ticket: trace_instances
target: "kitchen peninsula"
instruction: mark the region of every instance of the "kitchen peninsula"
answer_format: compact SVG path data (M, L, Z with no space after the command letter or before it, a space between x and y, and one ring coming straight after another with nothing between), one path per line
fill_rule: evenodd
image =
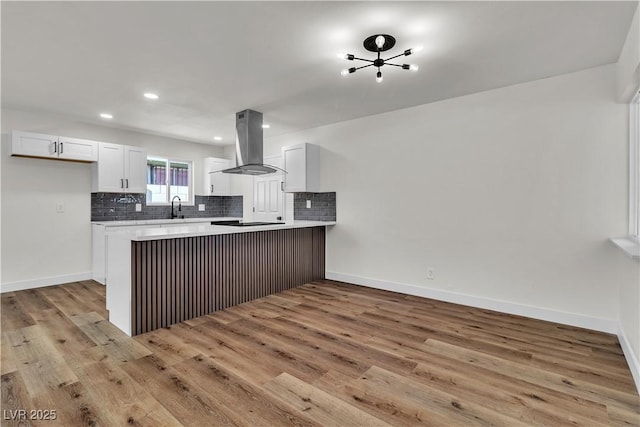
M217 225L187 225L168 228L154 228L111 234L108 249L108 262L106 307L109 312L109 320L128 335L133 336L301 285L325 277L325 228L335 222L313 221L291 221L286 223L249 227L236 227Z

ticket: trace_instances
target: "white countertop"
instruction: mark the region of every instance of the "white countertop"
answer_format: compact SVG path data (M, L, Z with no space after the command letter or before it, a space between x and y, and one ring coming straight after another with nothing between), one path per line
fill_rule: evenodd
M204 222L228 220L242 220L242 217L205 217L203 218L180 218L170 219L168 218L164 219L142 220L131 220L109 221L93 221L90 223L94 224L108 226L127 226L148 225L171 224Z
M252 226L246 227L194 224L181 226L150 228L140 229L132 231L123 231L113 234L118 234L127 239L134 241L142 241L201 236L230 234L285 229L300 228L335 225L336 221L305 221L296 220L292 221L288 221L283 224L260 226ZM214 220L220 220L223 218L217 218Z

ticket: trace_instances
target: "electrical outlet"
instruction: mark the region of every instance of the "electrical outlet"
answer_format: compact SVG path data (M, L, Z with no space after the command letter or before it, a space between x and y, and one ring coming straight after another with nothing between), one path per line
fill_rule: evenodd
M58 202L56 205L56 212L59 213L64 213L65 209L64 203L62 202Z
M309 209L311 208L311 200L306 200L306 208Z
M198 211L205 211L205 204L198 204Z
M136 203L135 206L135 210L136 212L140 212L142 211L142 207L140 203Z
M427 270L427 279L431 280L435 280L435 272L433 268L432 267L428 267Z

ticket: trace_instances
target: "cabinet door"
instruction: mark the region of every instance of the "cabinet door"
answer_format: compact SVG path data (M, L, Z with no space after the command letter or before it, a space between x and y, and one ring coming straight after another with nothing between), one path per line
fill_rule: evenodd
M320 155L320 147L316 145L308 143L303 143L294 145L282 147L283 168L288 172L285 176L284 192L321 192L320 179L319 161Z
M139 147L125 146L124 149L124 165L125 191L132 193L146 193L147 187L147 175L146 171L147 167L147 154L145 150Z
M208 172L211 172L213 167L212 163L215 158L203 158L202 179L202 195L208 196L212 195L213 188L212 175Z
M58 150L59 158L62 159L86 161L93 162L98 160L98 143L94 141L73 138L61 137L59 139Z
M204 177L203 181L204 185L204 193L207 195L226 196L231 194L231 183L229 174L219 173L211 173L230 168L230 162L228 159L210 158L205 158L204 163Z
M16 131L12 131L12 150L10 154L20 156L28 156L50 158L58 158L58 137L49 135Z
M211 180L211 185L213 186L213 190L212 195L216 195L225 196L230 195L231 186L230 183L230 175L228 174L218 172L210 174ZM230 164L229 160L225 159L215 159L212 163L213 168L212 172L219 171L229 168Z
M97 169L97 174L94 173L94 179L97 179L97 189L94 185L94 191L105 192L124 192L124 154L124 146L120 145L100 142L98 145L98 163L93 167Z
M285 192L302 192L306 191L306 148L305 144L294 145L296 146L283 147L282 152L284 170L286 171L285 182L284 186Z

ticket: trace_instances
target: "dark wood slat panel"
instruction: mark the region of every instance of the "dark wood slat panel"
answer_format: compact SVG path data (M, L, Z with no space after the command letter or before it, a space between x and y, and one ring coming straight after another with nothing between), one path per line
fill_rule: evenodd
M167 326L295 287L324 277L325 227L252 232L213 236L205 236L138 242L132 242L132 303L133 335L139 334Z

